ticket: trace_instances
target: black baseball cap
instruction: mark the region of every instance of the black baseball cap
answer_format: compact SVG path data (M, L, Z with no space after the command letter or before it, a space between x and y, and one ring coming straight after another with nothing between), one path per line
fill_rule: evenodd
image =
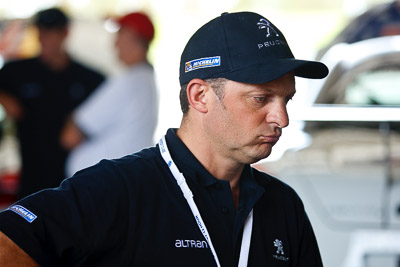
M39 27L49 28L61 28L66 27L69 23L69 19L68 17L61 9L57 8L51 8L40 11L34 16L33 21L34 24Z
M180 85L188 84L194 78L206 79L211 78L224 78L239 82L256 84L271 81L280 77L289 72L294 71L295 75L300 77L317 79L326 77L329 71L323 63L318 62L295 59L284 36L279 29L263 16L252 12L239 12L235 13L225 13L202 26L189 40L181 56L180 67Z

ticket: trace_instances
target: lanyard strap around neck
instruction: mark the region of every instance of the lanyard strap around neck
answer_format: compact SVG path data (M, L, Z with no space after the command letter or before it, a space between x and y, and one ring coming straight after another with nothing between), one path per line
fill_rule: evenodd
M167 146L165 136L163 136L159 143L159 148L162 156L164 160L169 167L171 172L176 180L191 210L197 224L200 230L207 242L209 246L214 257L214 259L218 267L221 266L206 226L194 201L192 192L186 182L186 180L182 173L178 169L171 156ZM247 265L250 246L252 230L253 220L253 211L252 209L246 220L243 232L239 262L238 267L246 267Z

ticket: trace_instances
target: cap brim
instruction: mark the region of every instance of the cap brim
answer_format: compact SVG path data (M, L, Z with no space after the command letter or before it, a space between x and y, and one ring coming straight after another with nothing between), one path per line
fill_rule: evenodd
M324 78L328 75L329 71L326 65L320 62L294 59L293 57L288 59L277 59L270 62L268 64L262 63L252 65L233 70L229 72L217 74L216 76L239 82L257 84L272 81L294 70L295 76L313 79L320 79Z

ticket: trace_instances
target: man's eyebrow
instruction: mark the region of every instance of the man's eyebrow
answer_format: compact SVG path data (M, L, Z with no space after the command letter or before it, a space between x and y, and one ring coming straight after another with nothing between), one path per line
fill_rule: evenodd
M263 87L258 87L254 90L251 91L261 91L265 93L271 94L275 94L281 91L281 89L272 88L268 87L269 88ZM292 95L292 96L296 94L297 90L294 88L292 89L284 89L287 95Z
M264 87L258 86L260 87L256 87L252 90L250 91L261 91L267 93L273 93L277 91L278 90L268 87Z

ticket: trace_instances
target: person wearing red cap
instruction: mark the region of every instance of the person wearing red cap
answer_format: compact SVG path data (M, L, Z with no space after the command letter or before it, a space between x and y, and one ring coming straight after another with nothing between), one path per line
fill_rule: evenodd
M126 15L116 20L120 27L116 37L115 44L120 61L126 66L126 70L121 74L110 79L100 86L94 95L82 104L74 113L71 119L65 126L61 136L61 141L66 149L72 149L66 165L66 171L68 175L73 175L76 171L92 165L105 158L109 159L120 157L149 146L153 145L153 135L157 124L158 110L158 97L156 88L153 67L148 63L147 56L149 46L154 37L154 27L148 16L141 12L134 12Z

